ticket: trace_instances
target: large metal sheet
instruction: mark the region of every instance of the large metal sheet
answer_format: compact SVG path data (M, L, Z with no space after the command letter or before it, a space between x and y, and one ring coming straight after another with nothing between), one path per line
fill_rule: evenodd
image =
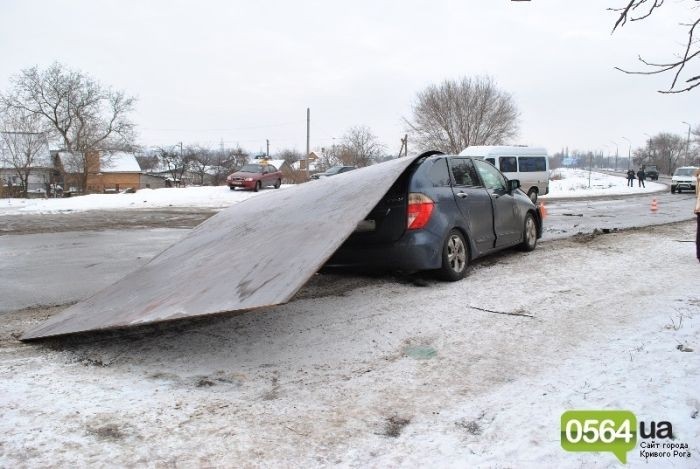
M165 250L140 269L87 299L70 307L24 335L22 341L80 332L124 327L216 313L246 310L287 302L328 259L369 213L400 175L416 158L406 157L278 191L271 190L228 208L198 226L185 239Z

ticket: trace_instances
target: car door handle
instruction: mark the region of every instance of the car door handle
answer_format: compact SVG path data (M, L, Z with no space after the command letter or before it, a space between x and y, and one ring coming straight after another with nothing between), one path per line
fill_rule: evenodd
M491 198L492 197L493 199L497 199L501 196L497 194L492 194Z
M459 192L457 195L458 197L463 198L463 199L468 197L468 194L463 192Z

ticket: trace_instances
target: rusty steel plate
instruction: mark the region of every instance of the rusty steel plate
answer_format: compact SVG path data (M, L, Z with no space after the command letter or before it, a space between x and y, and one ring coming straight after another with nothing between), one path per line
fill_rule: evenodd
M91 297L68 308L25 334L21 340L30 340L75 333L133 326L217 313L248 310L287 302L330 257L369 213L416 157L405 157L277 191L271 190L225 209L197 227L181 241L162 252L141 268Z

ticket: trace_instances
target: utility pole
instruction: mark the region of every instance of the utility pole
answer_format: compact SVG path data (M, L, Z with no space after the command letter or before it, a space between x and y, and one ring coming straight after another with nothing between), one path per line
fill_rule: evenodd
M268 138L266 141L266 156L268 159L270 155L269 150L270 145L269 140Z
M684 165L688 165L688 158L689 144L691 129L691 124L688 123L684 121L681 123L688 125L688 129L686 147L685 152Z
M310 154L310 108L307 108L307 122L306 145L306 173L307 179L309 179L310 169L310 162L309 158Z
M622 137L623 139L627 141L629 145L628 154L628 170L630 169L631 165L631 142L628 138L624 137Z

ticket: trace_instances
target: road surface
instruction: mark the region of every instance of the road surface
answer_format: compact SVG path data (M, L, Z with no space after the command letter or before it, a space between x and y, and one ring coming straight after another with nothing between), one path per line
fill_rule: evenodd
M83 299L138 268L154 256L181 238L187 231L184 227L193 227L216 212L189 210L131 210L110 212L88 212L52 215L15 215L1 217L6 235L0 237L0 270L7 280L0 283L0 314L17 309L47 305L63 305ZM565 200L546 202L547 212L543 242L599 231L622 229L683 221L693 218L694 195L663 193L649 196L592 198L588 200ZM658 211L651 212L652 199L657 199Z

